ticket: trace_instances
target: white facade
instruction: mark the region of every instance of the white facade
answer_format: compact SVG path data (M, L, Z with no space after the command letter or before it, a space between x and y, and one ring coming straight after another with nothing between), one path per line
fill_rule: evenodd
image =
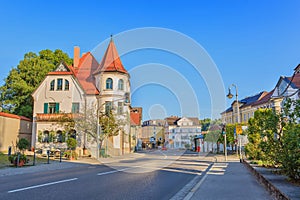
M199 125L199 121L197 124L195 121L185 117L184 117L177 121L177 126L169 126L168 131L168 148L181 149L191 148L194 147L194 137L201 135L201 126Z
M54 71L49 73L32 95L34 100L33 121L33 131L32 144L37 148L66 148L66 142L61 138L72 137L76 137L78 144L78 148L88 148L93 156L96 151L96 141L91 139L86 132L96 132L97 112L109 112L110 109L120 123L122 131L118 135L106 140L105 144L109 149L111 155L119 155L124 154L129 147L128 137L130 130L130 114L128 97L130 97L130 77L121 62L112 40L111 41L100 65L96 60L91 53L84 54L80 59L78 47L74 50L74 60L75 66L68 66L61 62ZM88 130L84 133L76 130L76 117L73 116L86 114L93 115L92 119L95 124L93 130ZM62 116L72 117L75 121L74 129L67 133L65 132L64 123L60 123L57 119ZM119 63L114 63L116 59Z

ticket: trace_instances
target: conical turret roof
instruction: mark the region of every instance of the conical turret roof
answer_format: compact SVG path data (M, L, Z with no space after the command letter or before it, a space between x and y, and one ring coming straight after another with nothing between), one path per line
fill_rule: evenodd
M115 45L112 39L112 37L106 51L98 68L95 73L106 72L115 72L128 73L124 67L119 56Z

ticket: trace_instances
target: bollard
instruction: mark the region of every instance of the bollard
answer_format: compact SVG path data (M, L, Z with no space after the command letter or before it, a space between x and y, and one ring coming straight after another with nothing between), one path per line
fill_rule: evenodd
M50 154L50 150L47 150L47 154L48 158L47 160L47 164L51 164L49 162Z
M8 156L12 155L11 154L11 151L12 147L10 145L8 148Z
M18 151L17 160L16 167L18 168L20 160L20 153Z
M60 149L60 162L62 162L62 153Z
M36 159L36 152L34 148L33 162L33 167L35 165Z

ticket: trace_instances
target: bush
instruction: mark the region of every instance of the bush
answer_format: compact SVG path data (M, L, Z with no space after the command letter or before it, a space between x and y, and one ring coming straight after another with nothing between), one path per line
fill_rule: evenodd
M68 149L75 150L77 146L77 140L73 138L69 138L66 142L67 142Z
M68 150L64 152L64 156L69 159L73 159L73 158L77 160L78 155L77 154L74 150Z
M11 155L8 157L8 159L12 164L17 165L18 157L19 154L19 162L23 161L24 164L28 163L29 159L28 160L25 154L16 153Z
M30 144L28 140L24 138L21 138L17 143L16 145L18 149L22 151L23 153L24 151L24 150L28 149Z

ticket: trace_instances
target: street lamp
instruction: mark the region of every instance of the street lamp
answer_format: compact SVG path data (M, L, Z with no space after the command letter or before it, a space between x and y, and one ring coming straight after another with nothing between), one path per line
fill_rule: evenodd
M234 84L233 84L228 88L229 90L229 94L228 92L227 96L230 100L233 96L233 94L231 92L231 87L234 87L236 92L235 96L236 96L237 115L237 122L239 125L240 121L240 115L239 108L238 93L238 89L236 85ZM239 143L240 153L240 162L242 162L241 144L241 138L239 138L238 143ZM237 153L238 156L238 151L236 147ZM236 133L236 138L237 136L237 131Z
M234 84L233 84L228 88L229 90L229 94L228 92L227 96L230 100L233 96L233 94L231 92L231 87L235 87L236 95L235 93L236 98L237 112L237 123L240 123L239 108L238 93L238 89L236 85Z

